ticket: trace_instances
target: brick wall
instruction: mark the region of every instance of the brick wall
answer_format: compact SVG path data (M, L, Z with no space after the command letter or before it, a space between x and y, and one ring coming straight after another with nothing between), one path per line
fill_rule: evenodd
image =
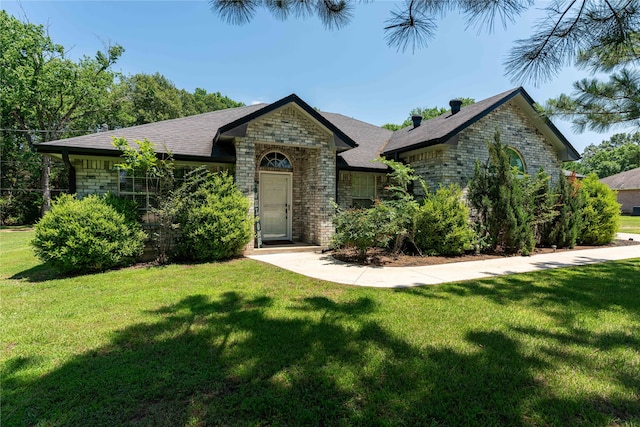
M118 195L118 182L119 176L118 171L114 169L114 164L119 163L121 159L115 158L106 159L84 158L75 158L71 160L76 172L76 191L79 199L91 194L102 195L111 192Z
M239 187L250 199L252 214L259 201L257 191L260 171L273 169L260 169L259 164L263 156L272 151L277 151L288 157L292 165L293 180L292 185L292 239L327 246L334 231L331 221L333 210L330 200L335 199L335 163L336 153L332 135L309 118L295 107L286 106L250 123L245 137L236 138L236 181Z
M517 151L524 160L527 174L535 175L541 166L551 176L552 182L556 181L561 169L561 163L555 149L537 129L523 112L513 103L509 102L467 128L447 143L425 149L406 153L403 157L429 185L430 189L437 189L440 183L446 185L455 183L464 188L473 176L476 158L485 164L488 159L487 141L492 141L497 128L501 133L501 141ZM416 194L420 194L422 189L416 188Z

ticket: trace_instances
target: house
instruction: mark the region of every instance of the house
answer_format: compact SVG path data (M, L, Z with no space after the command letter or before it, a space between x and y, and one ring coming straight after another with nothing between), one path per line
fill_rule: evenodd
M613 190L617 191L617 200L621 205L622 212L627 214L640 215L640 168L636 168L634 169L623 172L601 179L600 181L608 186Z
M231 170L235 175L237 186L251 200L252 212L259 216L262 241L294 240L325 246L329 244L333 230L332 224L333 200L343 207L366 206L384 193L387 167L373 160L381 156L410 164L432 189L455 182L464 188L473 175L476 158L485 163L488 158L487 142L499 130L512 158L512 164L526 173L535 173L541 166L553 177L558 177L563 161L579 160L579 154L551 122L536 113L534 102L521 86L462 108L459 101L452 101L450 112L424 122L416 117L412 126L394 132L339 114L316 111L294 93L273 103L247 106L39 144L37 151L63 159L68 168L74 191L81 197L86 194L111 192L135 198L145 207L153 202L153 195L145 192L144 178L117 171L113 165L119 161L119 153L111 144L111 136L125 137L129 140L147 138L156 144L157 152L170 151L176 159L178 177L182 170L205 164L212 170Z

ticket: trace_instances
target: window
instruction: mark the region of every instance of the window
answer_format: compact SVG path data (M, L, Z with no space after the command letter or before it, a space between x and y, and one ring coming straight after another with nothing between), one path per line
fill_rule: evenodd
M121 170L119 173L119 196L126 198L130 198L136 201L141 211L146 213L153 207L157 207L157 201L155 197L156 187L156 181L152 178L140 175L133 172L134 171ZM145 220L148 220L147 215L145 215Z
M277 152L270 152L263 157L260 163L260 167L272 168L285 169L291 169L292 167L290 162L288 158L284 154Z
M376 196L376 178L374 174L358 173L352 173L352 205L356 208L366 208L371 207Z
M522 175L526 174L526 171L524 162L522 158L519 153L515 150L511 148L506 148L506 151L509 157L511 166L516 168Z

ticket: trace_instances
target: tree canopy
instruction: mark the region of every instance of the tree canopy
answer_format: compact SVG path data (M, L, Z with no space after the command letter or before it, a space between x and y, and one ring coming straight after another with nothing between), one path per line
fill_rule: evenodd
M36 218L38 205L48 206L50 160L33 152L33 147L38 143L95 132L105 124L110 128L130 126L243 105L219 93L209 93L204 89L197 88L194 93L178 88L168 79L160 74L124 76L112 71L112 66L124 52L124 48L117 44L110 46L92 56L84 56L77 61L69 58L64 47L51 40L45 27L22 21L0 10L0 145L1 151L0 180L2 184L0 191L0 223L29 223ZM58 169L51 174L54 184L64 181L64 170ZM40 187L41 194L34 192Z
M544 9L545 17L538 23L529 38L516 41L505 63L507 72L514 80L537 82L548 81L557 74L562 67L576 63L582 52L587 51L604 58L611 52L624 51L637 35L640 24L637 0L553 0ZM516 22L520 15L537 4L534 0L406 0L393 9L384 25L387 45L400 51L414 50L426 47L436 34L438 18L450 12L458 12L464 16L467 27L492 32L497 23L505 27ZM210 0L211 10L227 23L239 25L250 22L260 8L267 9L276 19L303 18L316 15L327 29L339 29L349 24L355 13L355 1L342 0Z
M417 107L412 109L407 119L401 124L396 124L388 123L383 125L382 127L389 130L395 131L412 125L412 116L422 116L424 120L428 120L437 117L450 111L450 109L445 107ZM473 98L459 98L462 102L462 107L470 105L476 102Z
M640 131L632 134L622 133L615 134L608 140L603 141L597 145L591 144L586 147L580 162L571 163L567 166L581 173L587 175L594 172L599 178L603 178L612 175L639 167L640 167Z

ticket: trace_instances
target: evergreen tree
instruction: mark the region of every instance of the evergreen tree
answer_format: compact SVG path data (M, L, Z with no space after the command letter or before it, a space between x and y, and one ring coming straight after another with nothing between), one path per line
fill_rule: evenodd
M477 165L475 175L469 186L469 200L478 215L478 220L483 223L478 229L482 232L481 239L486 241L490 249L500 249L508 253L520 252L525 256L533 250L535 243L533 203L528 199L525 181L510 165L510 159L506 150L507 146L502 144L499 131L496 131L493 142L488 143L489 155L489 166L483 168Z
M545 228L545 232L543 238L543 244L548 245L556 245L561 248L573 248L576 244L578 235L581 225L581 210L583 201L577 180L574 175L568 180L562 172L559 175L559 179L554 191L554 197L555 201L554 210L558 213Z

